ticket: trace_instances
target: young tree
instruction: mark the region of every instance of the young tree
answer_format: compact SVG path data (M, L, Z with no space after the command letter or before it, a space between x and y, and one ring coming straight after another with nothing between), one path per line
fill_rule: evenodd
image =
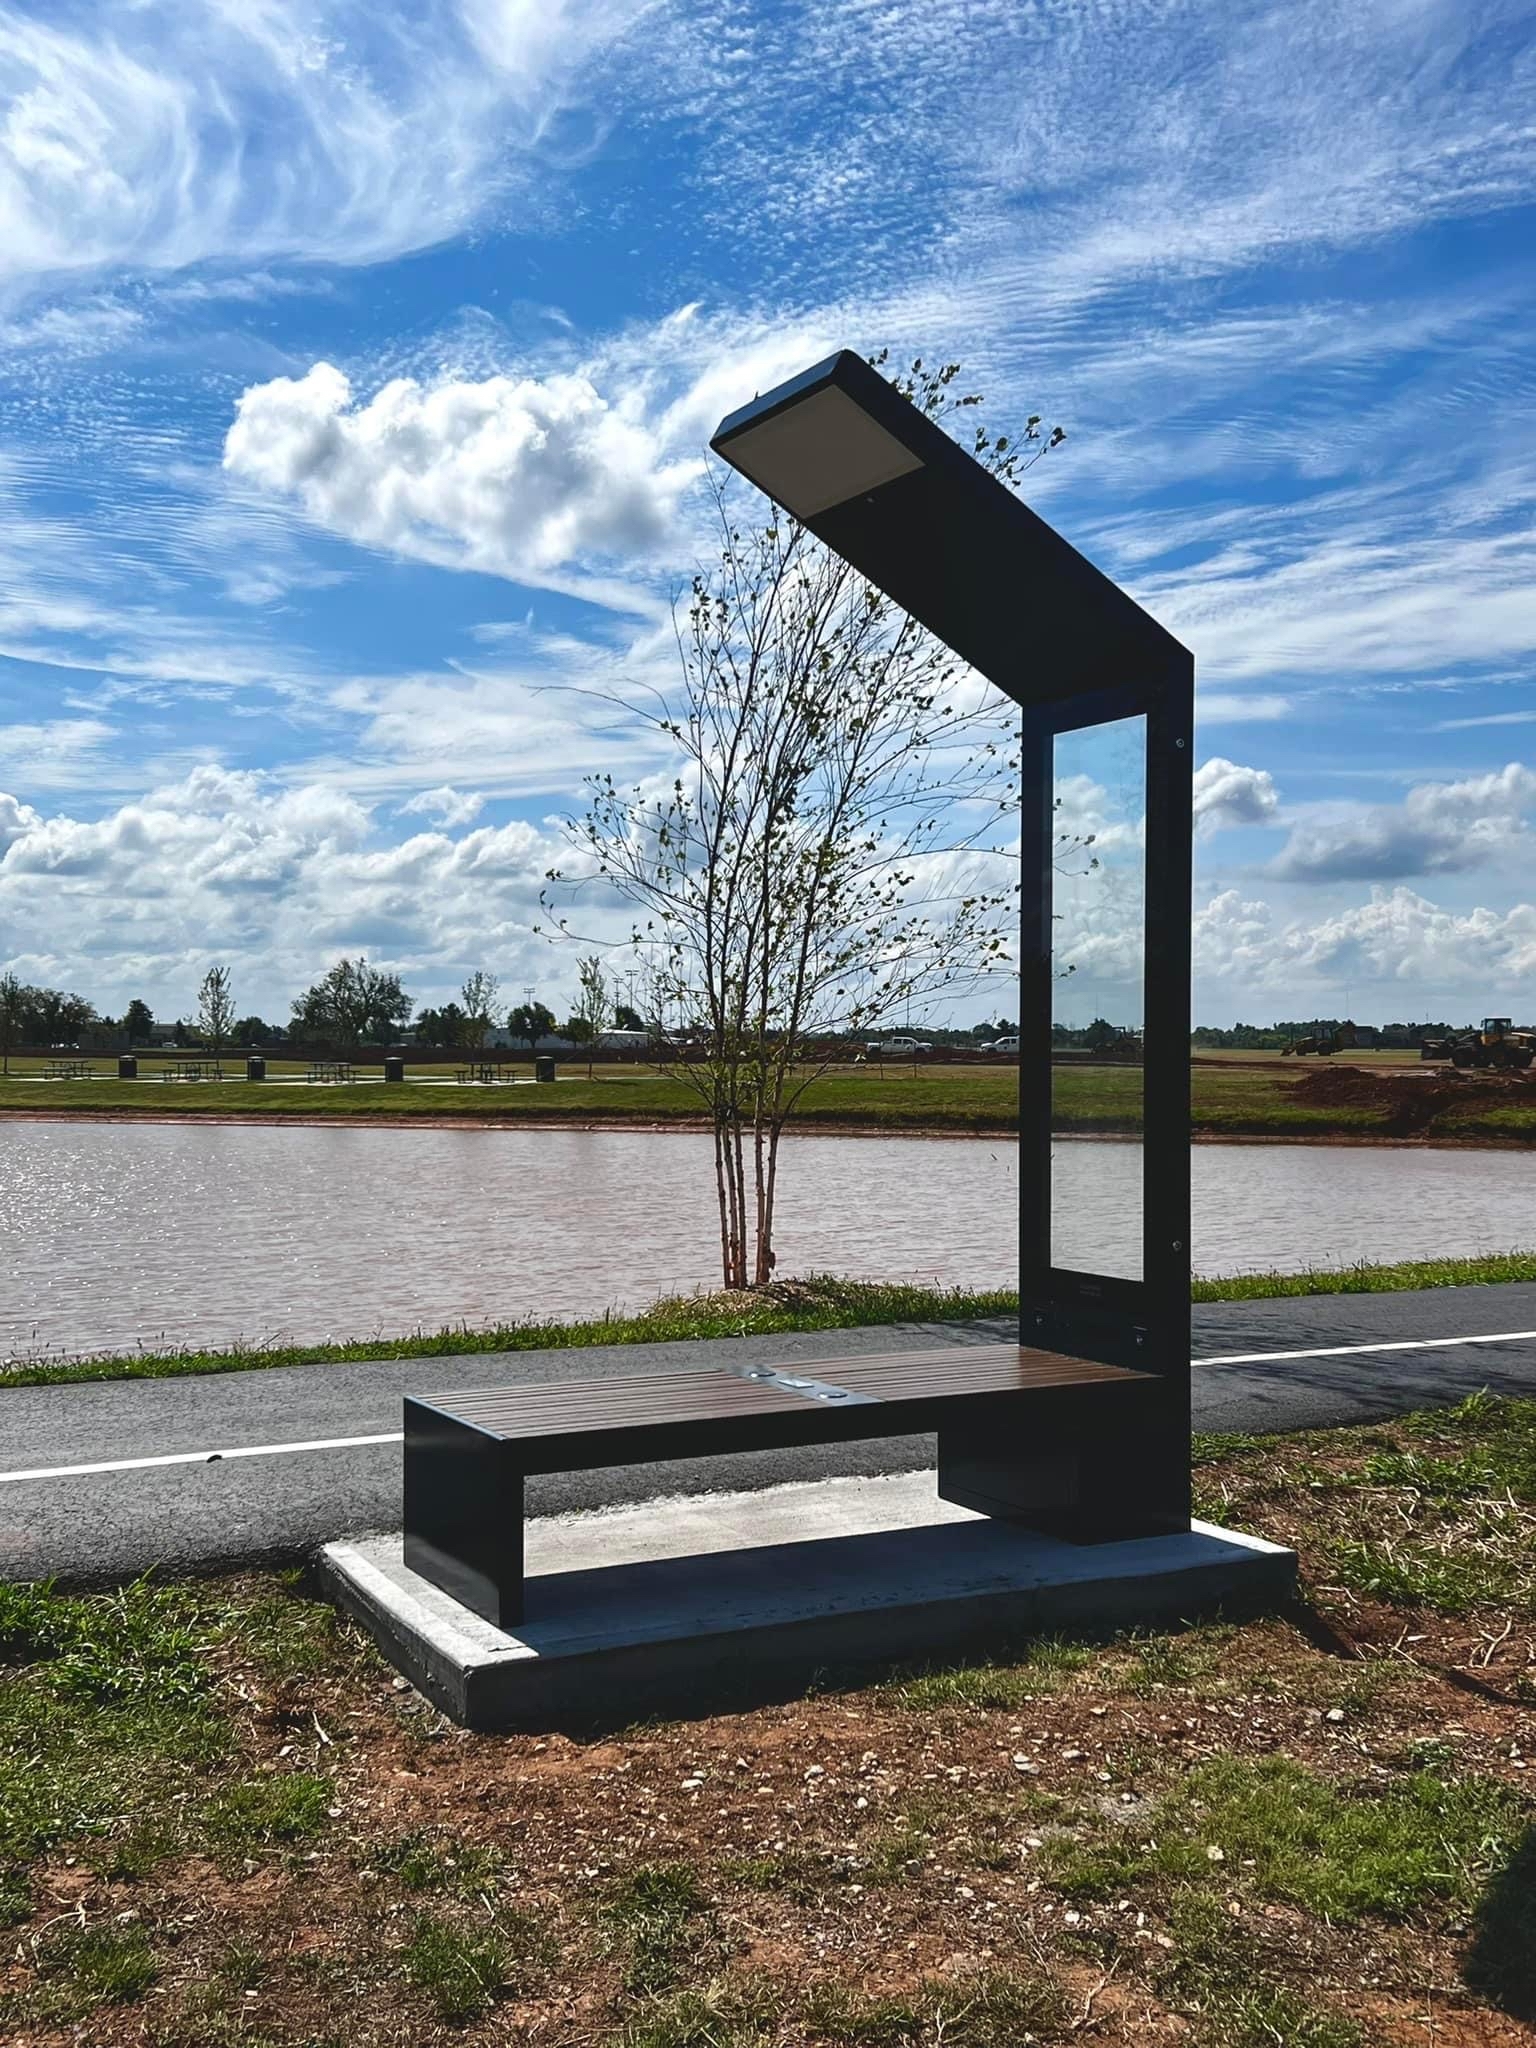
M486 1041L493 1022L495 1007L500 990L499 978L483 969L478 969L466 977L460 992L462 1015L460 1023L460 1042L468 1055L475 1057L483 1055Z
M344 956L292 1004L292 1031L298 1037L350 1052L366 1041L387 1043L412 1014L413 1000L402 988L399 975L370 967L364 955L354 961Z
M1011 707L977 686L956 657L785 514L754 532L737 513L734 481L713 479L721 552L677 620L681 676L673 697L627 708L672 743L677 760L671 790L661 796L591 777L585 815L570 824L574 871L551 871L545 899L562 933L572 937L567 889L590 881L630 907L635 953L652 961L656 1014L697 1047L675 1070L702 1098L713 1124L723 1281L732 1288L772 1279L774 1214L784 1126L840 1034L865 1032L977 985L985 974L1011 965L1017 866L993 843L1018 800L1017 719ZM975 428L972 452L1006 484L1063 437L1031 420L1019 445ZM919 361L898 385L931 418L948 418L979 401L952 395L957 365L926 371Z
M8 1075L10 1055L14 1045L21 1041L28 1004L29 991L14 973L8 971L0 977L0 1071Z
M140 999L133 999L127 1007L121 1023L131 1045L149 1041L154 1021L153 1015L149 1005Z
M586 1045L589 1055L589 1080L593 1074L592 1052L611 1022L612 1005L600 955L593 954L582 959L578 965L579 998L572 1022L580 1027L573 1042Z
M223 1046L231 1039L234 1021L234 1007L230 972L226 967L215 965L208 970L200 986L198 1000L198 1028L218 1067Z
M513 1036L526 1042L532 1054L536 1049L539 1039L555 1030L556 1021L555 1014L540 1002L530 999L510 1010L507 1021L508 1029Z

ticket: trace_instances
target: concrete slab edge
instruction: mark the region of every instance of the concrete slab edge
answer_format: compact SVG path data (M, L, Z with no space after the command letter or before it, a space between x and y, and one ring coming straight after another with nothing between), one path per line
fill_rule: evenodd
M459 1724L481 1731L624 1725L649 1716L684 1716L796 1697L812 1684L960 1656L990 1657L1037 1635L1176 1625L1222 1614L1239 1619L1274 1610L1294 1594L1298 1566L1294 1552L1242 1533L1196 1522L1193 1531L1220 1543L1219 1553L1158 1566L1155 1542L1136 1545L1135 1560L1106 1558L1101 1574L924 1599L703 1632L680 1639L603 1644L541 1658L429 1588L430 1607L354 1543L330 1543L319 1555L320 1576L330 1594L421 1694Z

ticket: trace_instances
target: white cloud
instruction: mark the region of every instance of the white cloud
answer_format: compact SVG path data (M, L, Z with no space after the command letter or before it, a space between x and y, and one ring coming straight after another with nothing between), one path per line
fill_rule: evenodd
M115 738L114 728L100 719L85 717L0 726L0 773L18 785L24 784L34 790L87 787L100 779L100 758L108 742Z
M355 542L451 566L538 582L587 557L623 562L653 554L674 534L678 497L701 468L699 457L669 462L655 435L633 411L608 403L584 375L442 381L429 388L409 378L392 381L365 404L354 404L348 378L323 361L299 379L279 378L245 391L225 443L224 466L250 483L296 496L313 521Z
M1196 824L1212 831L1224 826L1263 825L1273 821L1279 802L1270 772L1240 765L1218 756L1204 762L1193 777L1193 808Z
M1478 1006L1474 990L1497 988L1500 1004L1525 1012L1536 1006L1536 904L1523 900L1501 910L1477 906L1460 912L1436 904L1406 887L1376 887L1366 900L1321 916L1282 920L1267 901L1244 897L1236 888L1220 892L1196 913L1194 927L1196 971L1202 1015L1221 995L1241 1006L1272 998L1286 1015L1304 1014L1315 999L1328 998L1336 1006L1348 991L1358 1012L1378 1018L1465 1014Z
M399 806L402 813L424 815L436 820L445 827L451 829L471 823L484 806L485 796L478 792L462 792L447 784L423 791Z
M475 966L488 965L510 985L535 980L548 991L574 984L574 964L533 932L544 875L562 850L551 834L523 821L459 832L428 829L393 844L377 827L370 808L333 783L309 782L287 787L271 776L204 767L95 819L47 815L0 794L0 922L6 957L26 961L28 976L84 989L101 1008L116 1009L140 994L163 1016L190 1011L198 981L211 958L233 963L239 1005L282 1021L290 998L343 951L363 951L400 971L413 995L443 997Z
M517 178L564 110L582 101L585 67L646 10L646 0L424 1L394 11L351 0L145 0L71 18L65 8L29 10L13 2L0 10L0 281L108 268L173 269L203 261L254 262L292 258L360 264L418 249L460 232L519 195L536 211Z
M1361 879L1387 881L1418 875L1460 873L1493 863L1524 867L1533 841L1527 822L1536 805L1536 772L1513 761L1497 772L1450 782L1423 783L1409 790L1400 805L1317 805L1297 823L1270 871L1279 880L1315 882Z
M1241 694L1226 692L1202 692L1197 695L1197 720L1200 724L1270 722L1291 716L1293 700L1280 694L1260 692Z

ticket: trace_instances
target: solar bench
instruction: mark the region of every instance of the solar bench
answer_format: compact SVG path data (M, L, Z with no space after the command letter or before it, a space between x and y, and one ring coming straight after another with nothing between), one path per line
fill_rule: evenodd
M803 1367L758 1364L516 1385L430 1397L407 1396L404 1403L404 1563L499 1628L524 1620L524 1481L530 1475L937 1431L939 1497L982 1513L1085 1542L1161 1534L1188 1524L1170 1516L1165 1497L1146 1483L1161 1387L1153 1374L1017 1345L953 1345L938 1349L822 1360Z

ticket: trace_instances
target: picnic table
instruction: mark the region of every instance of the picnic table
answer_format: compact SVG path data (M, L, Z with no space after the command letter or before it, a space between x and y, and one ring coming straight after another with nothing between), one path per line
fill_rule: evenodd
M455 1078L459 1083L503 1081L515 1078L515 1067L502 1063L475 1061L456 1069Z
M351 1083L354 1078L352 1062L342 1060L315 1060L310 1063L307 1078L310 1083Z
M95 1071L86 1059L61 1057L44 1061L43 1075L44 1079L62 1080L95 1078Z
M161 1081L201 1081L211 1079L223 1079L221 1062L196 1059L164 1062L161 1069Z

